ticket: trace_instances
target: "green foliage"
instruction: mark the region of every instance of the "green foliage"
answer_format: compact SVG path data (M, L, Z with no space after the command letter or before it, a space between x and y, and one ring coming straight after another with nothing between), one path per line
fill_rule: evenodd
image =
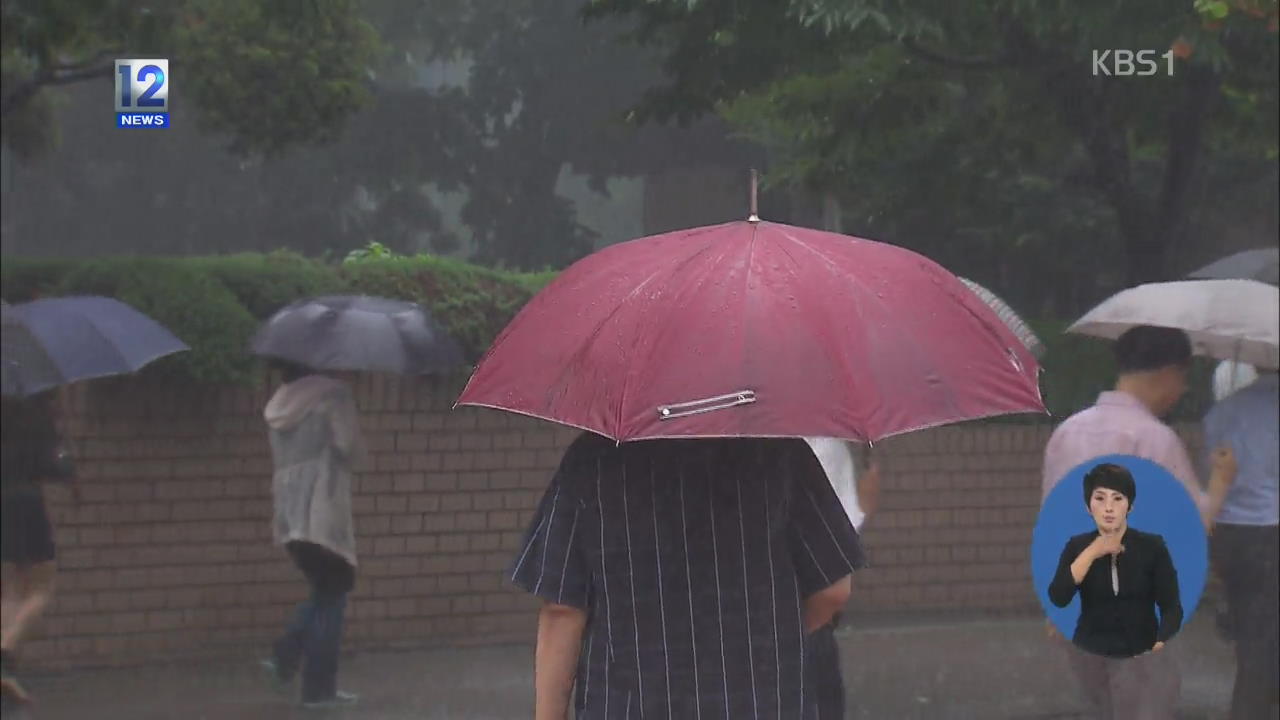
M281 307L303 297L336 293L358 293L414 301L426 307L458 340L471 360L477 360L522 306L554 278L557 273L507 273L434 256L368 257L335 265L285 252L264 255L248 254L181 259L128 257L83 261L53 261L5 260L2 271L3 299L20 303L38 295L97 294L119 298L158 320L191 346L193 351L160 361L146 371L203 383L250 382L261 377L246 350L256 326ZM1029 322L1046 346L1041 385L1046 404L1057 421L1087 406L1114 383L1114 366L1108 342L1064 333L1067 322L1043 320ZM1199 419L1210 403L1212 363L1198 362L1195 367L1188 396L1175 412L1175 419ZM1000 422L1025 422L1028 416L1013 416Z
M1243 191L1265 198L1265 177L1275 175L1277 112L1280 102L1275 0L1235 0L1223 20L1221 3L1091 0L1071 2L896 0L589 0L589 15L634 18L642 29L637 38L661 53L668 78L648 92L636 112L644 117L681 119L716 111L747 137L770 150L770 182L818 190L841 202L848 230L916 248L958 272L995 284L1017 300L1049 294L1043 286L1007 291L1020 278L1033 285L1057 268L1054 306L1080 309L1072 288L1085 287L1086 303L1125 285L1174 277L1183 270L1172 261L1178 238L1213 231L1195 219ZM1178 57L1170 77L1162 55L1158 74L1147 77L1094 76L1091 67L1095 49L1145 49Z
M231 152L243 156L271 156L293 145L331 141L340 131L346 118L368 102L368 74L381 52L375 32L361 17L356 0L313 0L305 3L268 0L177 0L161 3L144 0L99 0L95 2L72 2L65 0L5 0L0 45L4 81L3 140L20 155L29 156L48 148L56 138L56 126L50 119L48 87L112 77L113 59L124 56L167 57L179 82L175 106L190 101L191 116L207 129L227 135Z
M390 259L398 256L394 251L381 243L376 242L370 242L364 247L353 250L348 253L343 262L346 263L355 263L375 259Z
M80 266L79 261L68 259L38 259L26 260L6 259L1 265L3 281L3 300L12 303L23 302L45 296L58 294L57 290L66 276Z
M245 253L221 256L195 257L185 261L192 268L206 272L226 286L254 318L263 319L294 300L306 297L351 292L348 284L334 272L330 265L289 252L281 251L267 254Z
M358 14L358 3L351 0L317 0L307 3L254 0L190 0L177 39L184 76L184 87L200 110L199 119L206 128L231 136L230 150L235 154L271 156L292 145L324 143L334 140L342 129L342 121L369 102L369 74L380 50L375 31Z
M546 274L532 276L492 270L450 259L427 256L374 258L355 263L345 263L340 270L352 286L367 294L404 299L420 303L448 328L470 358L477 359L519 310L545 283Z
M248 383L259 377L247 348L257 325L286 304L308 296L353 293L416 301L428 309L460 343L471 359L477 359L522 306L553 277L553 273L527 274L507 273L431 256L373 258L334 265L287 252L182 258L119 257L81 261L54 261L6 259L0 272L4 300L15 303L43 296L82 294L103 295L120 299L161 322L193 349L157 363L146 371L203 383Z
M251 379L253 362L245 352L247 341L256 326L254 318L235 295L212 275L178 259L125 257L88 262L65 276L58 288L58 295L85 294L115 297L157 320L190 346L192 350L156 362L153 372L187 378L200 382L242 382Z

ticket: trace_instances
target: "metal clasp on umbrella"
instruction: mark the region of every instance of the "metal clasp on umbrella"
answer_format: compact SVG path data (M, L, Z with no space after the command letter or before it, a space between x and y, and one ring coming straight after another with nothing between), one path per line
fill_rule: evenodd
M701 413L739 406L756 402L756 395L754 391L747 390L737 392L699 400L659 406L658 413L661 420L669 420Z

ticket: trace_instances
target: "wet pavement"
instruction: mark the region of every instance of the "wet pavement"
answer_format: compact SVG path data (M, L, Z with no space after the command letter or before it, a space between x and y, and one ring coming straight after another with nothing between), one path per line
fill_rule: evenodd
M24 713L5 708L4 720L290 720L294 718L332 718L336 720L505 720L531 717L532 647L519 645L359 653L344 659L341 687L360 693L362 701L352 708L303 711L267 687L253 656L234 662L189 663L73 672L26 678L39 703ZM992 720L1082 720L1085 716L1063 654L1046 637L1044 621L1038 617L1003 619L921 618L878 618L873 621L846 617L847 626L840 631L851 718L882 720ZM1179 720L1218 720L1225 717L1233 669L1230 647L1217 635L1207 612L1197 616L1169 647L1183 667L1183 691Z

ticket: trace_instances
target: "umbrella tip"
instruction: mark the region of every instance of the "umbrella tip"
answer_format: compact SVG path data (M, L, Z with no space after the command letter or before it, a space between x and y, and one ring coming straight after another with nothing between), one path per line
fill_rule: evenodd
M750 171L750 213L747 222L756 223L760 222L760 218L758 214L758 185L759 171L753 168Z

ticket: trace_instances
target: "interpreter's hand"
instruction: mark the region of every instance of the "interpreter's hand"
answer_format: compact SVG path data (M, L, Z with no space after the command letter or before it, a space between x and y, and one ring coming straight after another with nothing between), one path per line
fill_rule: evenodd
M1165 643L1161 641L1157 641L1149 652L1156 653L1160 651L1165 647Z
M1091 543L1090 547L1096 559L1104 557L1108 555L1116 556L1124 552L1124 547L1121 543L1121 536L1117 533L1110 533L1108 534L1101 534Z
M1046 620L1046 631L1047 637L1051 640L1056 640L1062 637L1062 635L1052 621Z
M1215 449L1212 455L1212 471L1213 479L1229 484L1233 483L1238 470L1237 460L1231 447L1220 447Z

